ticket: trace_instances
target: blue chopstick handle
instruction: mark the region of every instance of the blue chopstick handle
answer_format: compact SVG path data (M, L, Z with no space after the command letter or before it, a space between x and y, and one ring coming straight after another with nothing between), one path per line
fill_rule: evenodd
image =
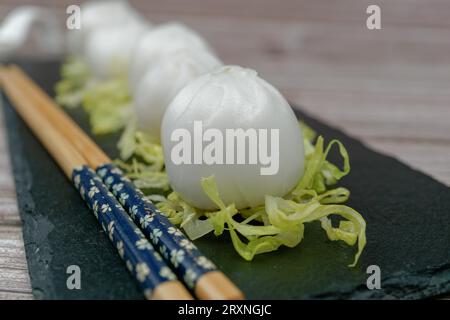
M123 208L114 196L107 188L93 170L86 166L82 166L73 170L72 177L73 183L89 207L97 218L102 227L117 250L120 256L125 262L128 269L137 280L146 298L151 298L154 289L163 282L176 279L175 275L140 230L132 221Z
M130 215L136 224L140 225L143 232L147 236L158 251L164 256L178 276L190 289L194 289L197 281L204 274L211 271L216 270L216 266L200 252L194 244L158 210L152 202L144 197L144 195L139 189L138 190L128 178L124 176L123 172L113 164L106 164L97 168L97 173L120 202Z

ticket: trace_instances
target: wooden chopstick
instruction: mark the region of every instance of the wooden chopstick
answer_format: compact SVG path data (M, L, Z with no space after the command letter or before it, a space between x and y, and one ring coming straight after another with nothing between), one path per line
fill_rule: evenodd
M46 149L55 160L64 172L67 177L71 178L73 168L81 166L85 164L85 160L73 145L67 142L56 130L49 122L43 113L33 112L33 107L30 102L24 99L25 94L19 90L20 88L11 81L12 74L4 67L0 71L0 81L5 92L9 99L10 99L15 110L26 123Z
M52 98L45 93L22 69L15 65L11 65L6 67L10 72L13 81L17 82L17 85L21 86L35 103L34 107L50 121L61 134L65 136L84 157L92 168L96 168L101 165L112 162L111 160L69 116L54 102Z
M11 101L15 109L35 135L62 169L68 178L71 179L85 201L92 210L105 231L132 273L137 280L147 299L192 299L192 297L183 285L170 270L159 254L154 251L152 246L142 233L136 232L137 227L129 220L125 211L114 197L110 195L108 189L97 175L86 164L86 160L78 151L53 125L35 106L34 102L29 100L23 90L11 79L15 77L10 70L0 69L0 81L7 95Z
M111 164L111 160L105 154L73 120L19 68L15 66L10 66L11 74L16 84L26 91L35 102L35 106L74 146L103 179L112 192L116 195L130 215L138 225L140 224L143 231L176 272L180 279L184 279L186 284L193 290L199 299L243 299L243 294L236 286L205 257L197 249L188 238L174 226L170 222L152 203L148 202L129 180L125 178L118 168ZM184 257L182 261L174 261L174 257L168 255L182 251ZM162 237L154 238L155 230L162 231ZM131 202L124 200L123 193L130 199L135 199ZM148 220L151 216L151 222L141 223ZM118 191L119 187L123 190Z

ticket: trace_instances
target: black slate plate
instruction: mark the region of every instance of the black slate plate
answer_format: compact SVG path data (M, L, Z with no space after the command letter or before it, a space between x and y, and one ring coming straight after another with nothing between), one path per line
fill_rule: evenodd
M427 176L414 170L394 159L371 150L358 141L299 112L299 116L328 140L334 138L341 139L350 153L352 168L351 174L340 183L352 191L349 204L363 214L367 222L367 246L357 267L347 268L356 250L341 243L328 241L318 223L307 224L304 241L295 249L283 248L275 252L257 256L252 262L243 261L234 251L227 235L217 239L211 235L195 242L244 292L249 299L347 298L421 298L439 295L450 291L450 189ZM12 161L21 216L24 223L24 238L33 291L36 298L53 299L84 299L93 298L116 299L133 299L142 297L108 240L75 190L16 114L7 100L3 98ZM58 62L26 63L21 65L50 95L58 74ZM67 277L66 270L69 265L78 265L81 269L82 290L68 290L66 284ZM366 269L370 264L381 267L381 290L368 290L366 284L367 276ZM115 144L118 135L94 138L112 157L116 156ZM84 128L88 130L86 118L81 111L70 112Z

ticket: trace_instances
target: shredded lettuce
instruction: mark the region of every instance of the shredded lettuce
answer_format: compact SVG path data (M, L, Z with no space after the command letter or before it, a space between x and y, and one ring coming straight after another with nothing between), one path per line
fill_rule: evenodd
M242 257L247 260L252 260L255 254L276 250L281 245L293 247L299 244L303 238L304 224L318 220L331 241L341 240L353 247L358 240L358 249L353 262L350 266L355 266L366 243L365 232L365 222L361 215L353 209L344 205L328 204L321 204L321 196L314 195L307 201L297 202L279 197L266 196L265 203L265 210L263 214L267 215L268 222L263 225L252 225L245 221L240 223L232 218L237 212L233 205L226 206L220 199L214 177L212 176L202 181L202 186L206 194L219 206L220 210L216 212L208 213L213 224L217 236L223 232L225 223L229 229L235 248ZM348 220L341 221L338 227L333 227L329 218L333 214ZM328 192L327 199L342 192L336 189ZM246 244L239 238L238 233L248 240Z
M151 136L136 130L135 121L131 121L127 126L122 135L118 143L118 148L120 151L121 158L114 161L135 184L137 188L148 190L158 189L162 191L168 191L170 188L168 177L164 169L164 161L162 148ZM182 220L176 220L178 225ZM161 200L165 200L165 198L157 198Z
M117 74L114 78L103 80L94 79L89 71L88 67L83 61L78 58L71 57L62 65L61 72L61 80L57 83L55 88L56 94L56 101L61 105L65 107L72 108L82 106L88 115L92 130L94 134L104 134L117 131L125 127L132 118L131 97L128 90L127 79L125 75Z
M87 65L80 59L73 57L69 57L65 63L61 66L61 80L56 84L55 89L56 95L55 100L61 105L71 108L78 107L81 103L84 91L91 84L91 74Z
M159 189L163 191L167 191L170 187L167 175L164 171L157 170L158 166L148 165L139 161L135 158L133 158L130 163L118 159L114 161L125 173L133 182L137 188L142 189Z
M127 87L127 83L126 79L119 77L116 78L96 83L85 89L82 99L82 105L84 109L89 116L91 127L94 134L103 134L117 131L125 127L132 117L131 98Z
M317 220L331 241L342 241L350 246L358 245L354 260L349 266L355 266L366 244L366 225L362 216L355 210L343 204L348 200L350 193L348 189L342 187L332 188L339 180L350 172L349 155L341 142L333 140L325 147L323 136L316 137L315 131L301 123L305 141L305 173L297 185L290 193L283 197L265 196L265 205L238 211L234 204L225 204L221 198L214 176L203 178L200 182L205 193L217 206L220 210L210 211L200 210L189 205L175 192L169 192L167 196L153 194L148 196L171 222L181 226L187 234L193 240L213 231L216 236L220 236L225 232L229 232L234 247L238 254L246 260L252 260L256 255L276 250L281 246L295 247L302 241L306 225ZM130 178L138 185L140 180L146 173L159 172L164 174L162 150L157 142L142 132L136 131L135 126L131 125L124 133L119 143L119 148L124 159L128 159L128 164L120 164L125 168ZM342 169L326 160L334 145L343 159ZM337 216L342 219L337 226L333 226L331 216Z

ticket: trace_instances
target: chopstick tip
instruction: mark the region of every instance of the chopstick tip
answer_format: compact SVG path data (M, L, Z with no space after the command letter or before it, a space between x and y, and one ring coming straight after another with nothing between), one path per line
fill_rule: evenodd
M153 293L150 298L153 300L193 300L193 297L180 281L176 280L168 281L163 283L156 287Z
M218 271L211 271L202 276L198 281L195 289L195 293L198 298L208 300L241 300L245 299L244 294L237 288L235 284L230 281L222 272Z

